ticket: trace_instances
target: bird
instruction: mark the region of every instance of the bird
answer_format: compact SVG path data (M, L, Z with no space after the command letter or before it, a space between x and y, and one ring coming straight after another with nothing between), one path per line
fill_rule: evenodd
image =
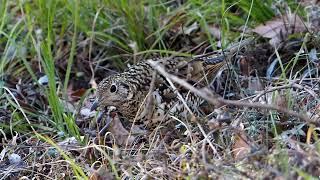
M130 66L124 72L109 76L105 78L97 85L96 98L91 107L92 111L100 108L102 111L108 107L113 106L124 118L127 122L132 123L142 124L149 128L156 126L160 122L170 117L170 115L175 115L180 117L187 118L189 113L183 104L179 102L175 91L179 91L184 96L185 100L192 110L197 111L198 107L203 103L202 99L192 94L187 90L177 86L177 89L173 89L168 83L165 77L160 74L158 74L148 60L139 62L135 65ZM207 85L205 76L211 76L225 64L225 56L220 53L212 55L198 58L180 57L181 56L152 59L164 67L167 72L178 76L199 87L203 87Z

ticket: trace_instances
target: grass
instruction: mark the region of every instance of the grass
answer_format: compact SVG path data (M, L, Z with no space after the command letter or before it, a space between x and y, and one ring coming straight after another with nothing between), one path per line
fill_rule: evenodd
M132 174L137 177L149 177L156 176L165 178L179 171L179 177L191 178L195 176L204 178L216 168L220 170L216 175L222 175L224 171L233 178L234 174L244 177L250 177L245 168L256 170L249 161L239 161L240 166L223 166L234 161L227 158L219 161L212 153L214 147L218 149L222 157L232 157L232 148L224 149L231 146L233 136L226 127L208 132L208 127L204 128L208 134L214 134L207 137L212 144L208 145L200 138L207 135L200 131L202 124L187 124L192 143L186 138L180 138L178 151L170 149L173 144L167 145L164 154L168 155L166 169L160 160L151 158L147 152L153 153L162 147L159 137L155 135L149 144L138 144L130 150L120 148L119 158L113 151L102 151L100 147L95 149L102 159L89 148L83 145L93 143L83 129L90 127L92 119L85 119L80 114L81 107L88 107L88 100L92 95L91 90L95 88L90 85L94 76L97 82L113 72L125 69L127 63L136 63L147 58L176 55L189 56L228 47L231 43L249 36L246 31L268 21L289 10L305 16L302 5L293 0L288 0L283 5L273 1L243 0L238 1L228 0L214 1L188 0L183 3L176 1L148 0L120 1L102 0L83 1L77 0L56 0L16 1L0 0L0 109L0 127L7 138L16 139L17 143L13 146L7 141L2 146L22 154L27 151L22 147L30 141L36 141L33 146L43 144L54 147L58 150L61 156L56 158L46 154L44 150L35 150L49 161L63 159L71 164L60 167L73 169L67 174L86 179L89 174L85 165L93 165L96 160L107 165L118 179ZM293 177L292 171L307 179L314 176L297 166L290 166L290 156L284 140L273 140L288 130L277 123L283 119L292 119L273 111L261 114L258 110L250 111L234 111L233 115L240 118L245 117L250 120L244 122L245 133L252 134L252 138L259 136L259 132L265 131L267 143L260 142L260 146L269 150L272 154L265 157L275 162L270 171L287 178ZM277 49L273 50L280 63L280 78L279 83L286 85L299 78L306 67L296 71L305 52L310 51L308 33L296 53L288 62ZM82 144L72 153L81 154L81 158L59 147L59 142L74 136ZM286 89L285 98L287 108L296 108L296 103L301 102L299 98L294 96L291 89ZM271 95L275 103L283 92L276 92ZM239 74L235 73L229 76L230 87L234 78L239 79ZM219 27L221 37L215 37L213 27ZM48 77L47 84L39 83L39 77ZM88 151L90 158L84 156L82 146ZM313 136L317 142L317 131L315 130ZM38 156L29 155L36 160L41 160ZM269 145L275 145L274 151L269 149ZM78 93L80 98L74 99L73 95ZM184 124L185 119L175 118ZM197 26L196 30L192 30L193 23ZM307 64L308 68L313 68L313 64ZM243 88L239 81L238 88ZM173 156L179 157L175 162ZM83 94L79 89L85 89ZM57 172L55 178L60 177ZM58 168L59 173L64 171ZM309 111L306 107L303 111ZM260 120L267 123L259 123ZM307 125L302 127L309 129Z

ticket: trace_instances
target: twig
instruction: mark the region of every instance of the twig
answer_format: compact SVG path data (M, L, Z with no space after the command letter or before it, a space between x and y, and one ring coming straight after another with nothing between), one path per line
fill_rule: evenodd
M281 86L273 87L269 89L265 90L256 96L252 99L253 102L257 101L259 98L268 93L278 90L291 88L295 88L300 89L305 91L315 98L317 99L318 97L318 95L313 91L299 84L297 84L293 82L290 83L286 85Z
M148 93L146 97L145 97L138 110L132 123L125 145L125 150L126 150L128 146L129 140L132 134L133 128L137 120L141 117L145 110L149 110L149 109L151 105L150 103L151 103L153 96L153 94L152 93L155 86L155 82L157 74L154 71L152 78L152 80L150 84L150 88Z
M216 97L213 93L206 89L200 89L200 90L194 87L188 83L184 80L174 75L172 75L166 72L164 68L162 67L156 62L149 60L149 63L161 74L167 78L170 79L175 82L191 91L193 93L206 100L210 103L214 105L219 105L217 106L225 105L241 107L260 108L271 110L275 110L298 118L308 123L319 125L320 125L320 124L317 120L311 119L304 114L301 114L291 110L275 105L270 104L266 104L238 101L230 100L226 100L220 97Z
M184 106L190 114L192 114L193 118L195 116L194 114L187 104L187 103L183 97L179 92L176 87L172 81L174 79L171 79L167 76L165 76L166 79L176 95L177 95L178 99L182 102ZM221 158L218 153L216 149L211 142L206 134L198 122L197 124L201 132L212 149L215 154L216 154L219 159L221 159ZM148 61L153 63L156 61L152 61L150 60ZM190 136L191 138L191 142L192 140L192 136ZM190 132L191 134L191 131Z

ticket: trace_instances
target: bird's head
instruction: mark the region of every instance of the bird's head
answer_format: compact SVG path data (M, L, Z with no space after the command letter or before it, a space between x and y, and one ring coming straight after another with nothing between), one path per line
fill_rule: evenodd
M99 83L97 90L96 99L91 107L91 110L95 110L99 107L116 106L114 107L120 108L123 103L127 102L133 98L134 94L132 90L132 88L129 83L126 82L125 79L120 76L115 75L106 78Z

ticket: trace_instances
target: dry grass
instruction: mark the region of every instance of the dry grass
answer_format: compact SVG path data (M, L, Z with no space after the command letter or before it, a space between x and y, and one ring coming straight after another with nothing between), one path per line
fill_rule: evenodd
M53 1L16 1L0 0L0 130L1 136L0 179L20 178L25 179L72 179L148 179L267 179L271 178L290 179L317 179L320 175L319 121L319 62L318 55L320 41L318 36L319 22L318 18L319 5L291 0L281 2L243 1L170 1L166 2L153 0L130 3L126 1ZM105 128L96 123L98 113L89 112L97 83L104 77L123 71L128 63L134 63L155 57L207 55L222 49L227 62L213 77L205 77L210 80L208 87L200 90L152 62L157 72L166 77L173 90L177 85L207 100L203 112L187 118L171 115L170 121L160 123L152 132L138 131L121 119L121 115L110 111L100 117L101 122L109 121ZM175 91L180 101L186 101L179 91ZM231 45L248 40L242 47Z

